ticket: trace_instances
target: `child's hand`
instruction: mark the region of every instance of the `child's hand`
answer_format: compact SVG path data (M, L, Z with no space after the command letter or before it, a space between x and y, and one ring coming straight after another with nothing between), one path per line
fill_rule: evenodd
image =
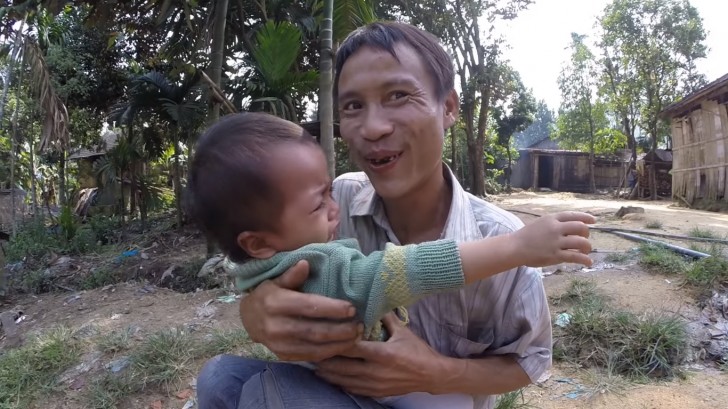
M524 265L531 267L540 267L562 263L576 263L591 266L593 260L588 256L592 248L588 239L589 231L587 224L592 224L596 222L595 217L586 213L569 211L543 216L514 233L514 238L518 247L517 252L523 255Z

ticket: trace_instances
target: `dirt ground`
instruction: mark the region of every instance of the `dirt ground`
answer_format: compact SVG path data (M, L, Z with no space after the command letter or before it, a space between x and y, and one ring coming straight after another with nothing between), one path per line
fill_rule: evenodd
M217 328L240 327L236 302L226 302L218 297L232 294L224 289L180 293L151 285L124 283L89 291L57 293L13 299L0 307L0 311L12 308L23 310L26 319L19 324L20 333L25 337L60 324L75 328L88 328L90 333L100 333L134 327L138 337L171 327L183 326L202 336ZM728 399L728 374L696 361L687 367L685 379L628 386L617 390L603 385L585 370L556 362L553 368L539 383L528 388L525 395L531 406L537 408L665 408L707 408L724 407ZM562 265L544 269L544 283L550 296L560 295L573 277L591 277L617 305L635 311L659 310L676 312L688 320L694 320L700 313L697 304L698 295L692 293L673 278L642 271L634 262L616 265L605 263L602 258L611 251L628 251L638 244L607 233L592 231L596 263L593 269L585 270L573 265ZM728 215L676 208L666 201L651 202L615 201L602 196L592 196L558 193L524 193L496 196L493 201L503 209L541 214L564 210L587 211L597 216L599 225L643 229L647 221L658 220L663 223L662 232L674 234L685 234L696 225L728 236ZM82 408L81 399L82 389L69 387L86 384L95 371L91 370L64 383L65 390L41 407L64 408ZM161 409L153 403L161 401L161 408L182 409L187 401L174 397L174 390L170 396L155 393L128 398L125 407L139 409L152 407ZM614 218L613 213L623 205L640 206L645 209L644 216L627 220ZM114 356L98 357L89 352L86 358L92 361L91 367L100 371ZM179 390L187 389L202 362L196 362L190 373L189 382L179 386ZM191 245L186 248L188 253L204 254L204 243L198 242L199 248ZM515 213L527 223L533 216L521 213ZM560 313L559 306L552 306L552 316ZM0 349L4 341L0 335Z

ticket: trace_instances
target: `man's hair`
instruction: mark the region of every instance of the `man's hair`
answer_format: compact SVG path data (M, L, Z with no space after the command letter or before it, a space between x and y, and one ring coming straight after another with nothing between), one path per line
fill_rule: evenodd
M191 163L188 186L189 195L187 204L195 220L206 234L234 261L241 262L249 258L237 243L237 236L244 231L274 230L278 227L277 220L282 210L283 195L272 182L270 174L277 164L272 162L271 155L275 147L288 143L310 144L318 146L313 137L300 126L269 114L248 112L226 116L212 126L200 137Z
M454 78L455 74L452 59L441 45L437 37L428 32L402 22L376 22L359 28L348 35L341 45L336 55L336 68L334 82L334 97L338 92L339 80L342 68L348 59L363 47L369 47L378 50L386 51L399 61L394 48L399 43L411 47L421 59L434 81L437 99L443 100L454 87Z

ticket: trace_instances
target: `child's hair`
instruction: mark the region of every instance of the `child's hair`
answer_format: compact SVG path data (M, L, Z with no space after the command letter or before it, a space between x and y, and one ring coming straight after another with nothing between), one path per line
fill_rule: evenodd
M188 186L190 195L188 204L193 217L205 233L218 244L223 252L235 262L244 262L249 256L237 243L237 236L244 231L274 230L278 227L276 221L282 210L282 193L274 185L270 177L271 170L277 166L270 157L274 147L287 143L311 144L318 146L314 138L300 126L286 120L264 113L248 112L226 116L212 126L200 137L191 163Z

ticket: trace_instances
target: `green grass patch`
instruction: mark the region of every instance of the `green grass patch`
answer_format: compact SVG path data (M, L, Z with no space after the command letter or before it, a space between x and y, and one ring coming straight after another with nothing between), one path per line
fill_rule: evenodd
M148 385L163 386L168 392L184 377L190 375L190 365L199 353L199 349L189 332L179 327L154 333L150 335L139 345L131 356L132 368L138 381L143 388Z
M94 378L86 392L85 397L86 406L90 409L115 409L120 408L121 401L130 395L141 391L140 385L134 382L133 378L128 375L116 375L109 373L105 373L102 375Z
M209 335L203 343L203 348L202 350L205 355L212 356L225 353L240 352L244 352L246 347L249 347L252 343L246 331L240 327L236 329L218 330Z
M58 328L45 334L30 340L20 348L8 350L4 355L0 355L0 408L19 408L30 407L32 402L41 395L50 392L55 388L57 379L62 372L76 364L80 356L80 342L72 336L72 332L66 328Z
M685 273L687 281L692 284L698 286L708 286L728 280L728 261L724 258L718 255L713 255L713 256L701 259L690 264L689 267Z
M688 268L688 262L685 258L662 246L651 244L644 244L640 246L640 258L639 263L646 268L652 271L670 275L678 274L682 274L686 272Z
M515 391L509 392L498 396L494 409L519 409L536 408L526 401L523 392L523 388Z
M115 330L104 334L98 337L95 344L100 352L114 354L129 349L133 330L131 327L120 330Z
M678 317L672 315L653 313L640 315L613 308L592 284L585 280L574 280L560 300L570 302L569 312L570 316L569 324L564 328L555 327L557 339L554 356L556 358L573 362L586 367L596 367L608 370L610 374L623 375L632 378L657 377L672 377L675 373L675 366L683 361L687 344L687 334L684 322Z
M613 252L605 255L604 261L608 263L620 264L625 263L630 260L634 257L629 253L625 252Z
M661 229L663 228L663 224L661 221L657 220L651 220L645 223L645 228L650 229Z
M717 239L721 238L719 234L709 229L704 229L696 226L691 229L688 233L689 237L700 238Z

